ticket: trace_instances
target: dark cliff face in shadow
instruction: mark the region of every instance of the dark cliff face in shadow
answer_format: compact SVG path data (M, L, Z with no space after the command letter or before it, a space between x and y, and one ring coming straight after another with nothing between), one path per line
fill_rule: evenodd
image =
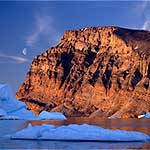
M92 27L83 29L66 31L63 36L58 45L46 51L34 59L31 65L30 70L26 75L26 79L16 94L17 99L21 100L26 102L27 108L32 110L36 115L43 110L52 111L61 111L67 116L88 116L93 117L97 116L101 117L116 116L120 116L124 118L134 117L145 112L150 111L150 99L149 101L150 93L149 87L150 73L150 32L148 31L124 29L117 27Z

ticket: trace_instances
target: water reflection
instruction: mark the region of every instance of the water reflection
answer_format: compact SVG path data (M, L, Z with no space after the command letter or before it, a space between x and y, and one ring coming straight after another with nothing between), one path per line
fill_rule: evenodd
M141 142L72 142L48 141L43 141L25 140L7 140L1 139L0 142L0 149L43 149L60 150L80 150L78 149L85 150L91 150L108 149L141 149L143 148L148 149L150 148L150 144L148 141L147 143Z

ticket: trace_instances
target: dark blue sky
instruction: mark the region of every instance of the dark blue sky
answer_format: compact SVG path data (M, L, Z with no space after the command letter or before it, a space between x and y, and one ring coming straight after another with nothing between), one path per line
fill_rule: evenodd
M20 2L7 2L9 1L3 2L1 0L0 5L0 83L10 83L13 87L14 91L16 91L25 78L26 73L29 69L31 61L36 55L40 54L45 50L55 45L59 40L63 34L64 30L82 28L92 26L118 26L122 27L148 30L150 26L150 6L149 1L135 1L131 2L127 1L109 1L105 2L101 1L97 2L88 2L84 1L70 2L62 2L64 1L56 2L32 2L28 1Z

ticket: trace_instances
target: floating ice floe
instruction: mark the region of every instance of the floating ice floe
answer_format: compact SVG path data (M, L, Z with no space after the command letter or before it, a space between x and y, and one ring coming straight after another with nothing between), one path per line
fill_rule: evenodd
M36 118L36 119L41 120L65 120L66 118L62 113L58 112L52 112L42 111Z
M150 137L144 133L132 131L116 130L106 129L96 126L85 124L82 125L72 124L65 126L56 127L53 125L48 125L44 124L40 126L33 126L30 124L29 123L28 127L10 136L11 139L21 139L26 140L30 139L35 140L53 140L78 141L129 141L146 141L150 139Z

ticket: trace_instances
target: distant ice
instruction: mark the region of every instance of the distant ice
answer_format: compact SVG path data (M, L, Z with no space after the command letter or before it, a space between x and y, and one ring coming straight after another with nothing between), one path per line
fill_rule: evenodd
M37 117L36 119L43 120L65 120L66 118L62 113L58 112L52 112L42 111Z
M144 133L132 131L116 130L106 129L96 126L85 124L82 125L72 124L66 126L62 126L55 128L55 126L53 125L48 125L44 124L40 126L33 126L30 124L29 123L28 127L10 136L11 139L27 139L46 140L62 140L73 141L71 140L80 141L129 141L146 141L150 139L150 137Z

